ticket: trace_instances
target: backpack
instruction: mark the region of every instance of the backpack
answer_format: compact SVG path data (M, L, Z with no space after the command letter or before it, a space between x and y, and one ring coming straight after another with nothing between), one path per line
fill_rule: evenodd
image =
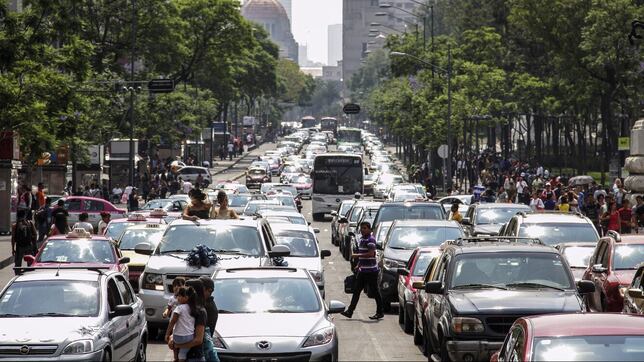
M33 228L32 223L28 221L23 220L16 223L15 234L15 239L16 245L21 246L30 246L35 240L35 236L33 233Z

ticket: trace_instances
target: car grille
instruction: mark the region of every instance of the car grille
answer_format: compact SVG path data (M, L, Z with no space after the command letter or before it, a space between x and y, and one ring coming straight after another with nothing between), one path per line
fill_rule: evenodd
M311 352L305 352L303 353L291 353L269 354L245 354L223 353L218 353L221 362L294 362L308 362L311 356Z
M182 277L187 281L193 279L198 279L201 275L197 274L187 275L175 275L169 274L171 275L166 275L167 289L168 293L174 293L172 285L172 283L176 277Z
M509 331L512 325L517 319L522 316L495 316L486 318L486 323L489 329L493 332L499 334L506 335Z
M58 345L42 345L20 344L14 345L0 345L0 356L4 355L21 356L46 355L51 355L55 353L58 348Z

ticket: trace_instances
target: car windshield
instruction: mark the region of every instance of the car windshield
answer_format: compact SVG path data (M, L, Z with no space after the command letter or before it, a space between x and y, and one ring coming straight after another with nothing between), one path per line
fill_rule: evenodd
M278 200L281 205L288 206L296 207L296 205L295 201L292 196L269 196L268 198L269 200L272 199Z
M592 224L588 223L540 223L538 224L522 224L519 230L519 236L524 237L538 238L547 245L554 245L567 242L597 242L599 238Z
M260 236L255 227L232 225L183 225L169 226L158 248L158 253L190 251L198 245L201 244L220 252L228 252L254 256L262 256L264 250Z
M92 263L111 264L115 263L115 257L111 241L106 239L51 239L46 242L44 247L38 256L37 261L43 263Z
M435 256L434 254L426 252L424 252L419 255L415 264L412 272L412 276L423 276L432 260Z
M530 212L530 210L525 207L505 207L501 208L479 208L476 213L476 217L475 224L479 225L492 224L504 224L508 222L511 218L519 212Z
M459 257L456 262L451 283L451 289L466 288L473 285L478 286L484 285L488 286L520 288L532 288L573 289L572 281L564 265L561 254L551 253L537 253L515 252L510 253L478 254L480 253L464 254Z
M405 192L406 193L400 193L396 192L393 199L394 202L413 201L419 199L423 199L423 195L416 193L409 193Z
M541 337L534 338L534 350L533 359L536 361L555 361L559 360L572 361L644 361L644 336L620 335L611 335L603 336Z
M0 318L19 317L88 317L97 316L99 311L99 287L97 282L65 280L41 280L37 281L14 282L9 286L0 299Z
M230 195L229 198L229 207L245 207L251 199L251 195Z
M637 269L637 265L644 261L644 244L624 244L622 245L617 245L617 246L613 255L613 270L626 270Z
M311 178L304 176L301 176L291 179L292 184L293 183L302 184L309 184L312 182Z
M236 278L215 280L214 296L220 314L225 313L312 313L321 311L321 306L315 291L316 286L308 279L300 278Z
M170 211L172 207L173 203L173 201L169 200L152 200L148 202L142 207L142 210L147 210L162 209L168 211Z
M351 208L353 206L353 202L345 202L347 203L342 203L340 207L339 214L341 216L346 216L347 213Z
M423 247L432 246L437 247L447 240L454 240L464 236L463 231L459 228L453 227L431 226L395 226L390 232L388 237L387 244L387 248L410 250L420 246Z
M105 234L106 237L113 238L117 238L127 227L132 226L138 224L134 222L111 222L106 229Z
M363 189L362 179L363 171L358 163L358 167L354 166L343 167L345 166L324 167L324 169L314 169L314 192L322 194L343 195L351 195L357 192L362 193Z
M291 230L283 230L276 233L275 234L277 244L289 246L291 252L290 257L318 257L317 247L317 243L312 233L307 231Z
M378 212L374 224L378 225L379 223L397 220L405 220L426 219L439 220L444 219L444 209L437 204L436 205L426 204L418 204L409 206L401 205L382 206Z
M248 174L252 176L262 176L266 175L266 171L261 169L252 169L248 171Z
M293 224L300 225L307 225L307 222L305 218L301 216L270 216L269 213L264 213L266 220L270 222L273 221L281 221Z
M248 202L248 203L245 208L243 213L246 215L252 215L256 213L260 208L260 206L268 205L275 206L279 206L279 202L276 200L270 200L268 203L267 200L256 200L259 202L252 202L254 201Z
M134 250L136 245L142 243L148 243L154 248L158 245L164 233L164 229L156 229L152 228L148 229L126 229L120 238L119 247L120 250Z
M388 174L386 174L381 176L378 180L378 184L382 185L397 184L402 182L403 181L401 176L394 175Z
M595 246L571 246L563 248L563 254L566 258L570 267L577 268L585 268L589 265L589 261L595 249Z
M357 222L360 218L362 214L363 210L363 208L359 206L356 206L351 213L350 217L349 222L353 223Z

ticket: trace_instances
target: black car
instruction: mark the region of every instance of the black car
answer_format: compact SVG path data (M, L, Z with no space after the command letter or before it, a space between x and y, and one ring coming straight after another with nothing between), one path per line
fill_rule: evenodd
M489 360L491 355L500 348L507 333L516 319L525 316L540 314L581 312L584 308L580 294L589 293L594 290L593 282L581 281L576 283L565 258L555 248L547 246L535 239L512 242L490 239L483 241L479 238L458 239L446 247L421 293L429 293L428 302L420 317L428 356L438 352L442 361L457 360Z
M398 220L415 220L419 219L434 220L446 220L446 214L444 209L440 204L433 202L384 202L380 207L378 212L375 217L372 226L372 230L374 230L378 227L379 223L384 222Z
M508 222L512 217L518 213L531 213L532 211L529 206L522 204L498 203L476 203L469 206L468 210L463 219L462 223L465 227L467 234L471 236L488 235L497 235L504 224Z

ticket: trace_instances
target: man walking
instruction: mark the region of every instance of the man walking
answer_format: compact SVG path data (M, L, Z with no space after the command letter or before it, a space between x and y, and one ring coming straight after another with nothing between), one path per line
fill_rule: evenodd
M17 210L17 221L12 225L11 244L12 256L13 254L15 267L21 267L23 258L26 255L34 255L36 246L37 235L37 231L32 221L27 218L27 211L23 209Z
M383 310L383 304L377 283L378 275L378 266L376 258L376 241L372 234L370 222L361 222L360 227L361 237L359 241L358 250L358 254L352 254L352 258L358 258L357 270L351 303L347 310L341 313L341 314L350 319L356 307L363 289L367 286L370 292L374 294L377 307L375 315L368 317L374 321L384 317Z

